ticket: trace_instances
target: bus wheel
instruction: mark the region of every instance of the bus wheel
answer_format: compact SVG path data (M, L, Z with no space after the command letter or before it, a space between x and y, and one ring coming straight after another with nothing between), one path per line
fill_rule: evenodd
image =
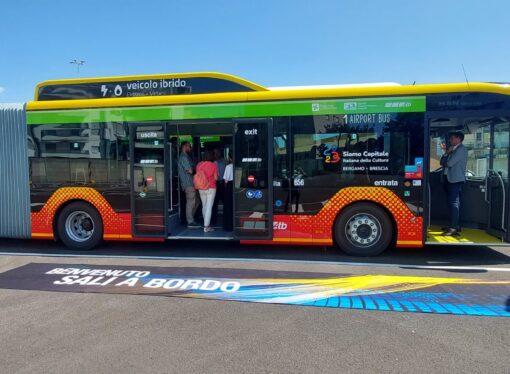
M356 203L344 209L340 214L334 226L334 234L337 245L345 252L350 255L357 256L376 256L386 250L392 241L393 231L393 227L392 222L384 210L371 203Z
M103 226L101 216L95 208L89 204L84 202L74 202L64 207L58 216L57 229L59 237L68 248L75 250L88 250L93 248L101 242L103 235Z

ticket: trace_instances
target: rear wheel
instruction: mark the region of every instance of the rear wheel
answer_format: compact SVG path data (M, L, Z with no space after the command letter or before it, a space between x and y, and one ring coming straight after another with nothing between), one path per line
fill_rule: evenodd
M101 216L95 208L89 204L84 202L74 202L64 207L58 216L57 229L59 237L68 248L76 250L88 250L93 248L101 242L103 235L103 226Z
M334 228L334 234L337 245L345 252L350 255L359 256L374 256L378 255L388 248L392 240L393 234L393 226L391 220L383 209L371 203L356 203L344 209L336 221Z

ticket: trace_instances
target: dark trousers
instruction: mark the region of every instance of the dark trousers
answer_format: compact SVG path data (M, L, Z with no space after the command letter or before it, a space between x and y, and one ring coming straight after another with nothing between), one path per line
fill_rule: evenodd
M222 201L223 205L224 206L225 204L224 195L224 191L225 185L223 181L217 181L216 184L217 187L216 192L214 203L212 209L212 213L211 220L212 224L217 224L218 206L219 202ZM225 209L224 207L222 208Z
M223 229L226 231L233 231L233 182L228 182L224 188L224 196L223 200L224 208L224 214Z
M447 200L450 211L450 227L459 230L460 228L460 210L461 200L460 202L461 193L464 182L451 183L447 182L446 184L447 196Z

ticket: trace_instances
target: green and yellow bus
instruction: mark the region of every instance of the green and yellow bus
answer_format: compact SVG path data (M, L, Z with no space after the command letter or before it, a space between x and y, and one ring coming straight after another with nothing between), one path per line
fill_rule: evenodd
M213 240L236 240L242 243L291 244L336 246L352 255L375 256L391 246L420 247L426 244L504 244L509 242L508 155L510 136L510 85L502 83L468 83L401 86L396 84L269 88L223 73L186 73L176 74L58 80L37 84L34 101L19 105L7 104L0 106L0 237L56 239L73 249L91 249L102 240L170 241L180 239ZM194 161L199 161L207 149L217 148L225 155L233 151L233 193L218 202L217 223L226 218L234 220L233 231L218 230L211 232L189 228L183 222L184 194L179 185L178 169L179 145L184 141L191 141ZM462 235L444 237L440 227L449 221L440 163L449 131L460 130L465 134L464 144L468 149L468 163L461 207ZM233 205L233 212L222 208L226 200Z

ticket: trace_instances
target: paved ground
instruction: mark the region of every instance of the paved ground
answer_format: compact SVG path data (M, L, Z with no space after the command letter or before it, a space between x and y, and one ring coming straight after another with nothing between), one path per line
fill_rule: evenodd
M97 294L78 294L34 291L0 290L0 360L3 372L139 372L231 373L362 372L385 373L395 372L510 373L510 318L495 318L319 308L161 297ZM49 242L1 240L0 252L14 252L19 255L0 255L0 272L31 262L59 262L121 265L225 267L249 269L269 269L360 274L400 274L510 280L510 248L446 247L431 247L424 250L394 250L377 259L353 258L319 248L243 246L227 243L173 242L162 244L136 244L116 243L88 253L86 258L31 256L34 252L62 256L71 254L59 245ZM158 256L167 258L149 259L131 258L142 256ZM232 257L245 259L231 262Z

